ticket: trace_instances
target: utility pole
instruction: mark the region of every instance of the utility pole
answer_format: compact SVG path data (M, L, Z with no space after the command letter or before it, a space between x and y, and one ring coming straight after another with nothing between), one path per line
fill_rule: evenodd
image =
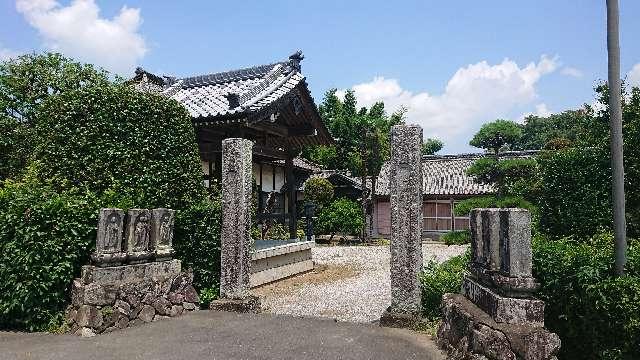
M607 31L608 65L609 103L611 140L612 189L614 230L615 240L615 272L617 276L623 275L626 261L626 252L627 248L626 233L625 208L624 179L623 148L622 123L621 96L620 65L619 26L619 5L618 0L607 0Z

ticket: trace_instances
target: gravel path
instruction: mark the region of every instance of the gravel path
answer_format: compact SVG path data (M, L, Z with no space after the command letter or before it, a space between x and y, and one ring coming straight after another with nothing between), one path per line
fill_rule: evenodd
M360 322L372 322L378 320L390 302L391 297L390 292L389 264L390 254L388 246L358 246L346 247L337 246L333 247L316 247L312 249L317 270L253 290L262 297L262 306L264 312L297 316L310 316L334 318L339 321ZM467 246L451 246L430 243L423 245L424 263L433 260L441 262L453 256L464 253Z

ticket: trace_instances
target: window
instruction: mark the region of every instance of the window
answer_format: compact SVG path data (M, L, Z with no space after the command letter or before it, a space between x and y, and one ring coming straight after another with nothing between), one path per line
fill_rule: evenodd
M450 231L452 226L452 215L451 202L448 200L432 200L423 202L423 231Z
M448 200L431 200L423 202L423 230L433 232L445 232L453 230L464 230L469 228L469 216L456 216L453 213L452 203L454 207L459 202Z

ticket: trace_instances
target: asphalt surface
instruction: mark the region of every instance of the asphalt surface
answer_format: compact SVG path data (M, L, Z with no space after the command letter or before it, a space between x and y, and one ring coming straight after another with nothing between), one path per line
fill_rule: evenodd
M298 318L280 315L258 314L242 314L208 311L199 311L176 318L163 320L90 338L82 338L70 335L37 334L0 332L0 359L59 359L63 360L158 359L367 359L418 359L425 360L445 358L428 335L402 329L382 328L376 325L348 323L316 318Z

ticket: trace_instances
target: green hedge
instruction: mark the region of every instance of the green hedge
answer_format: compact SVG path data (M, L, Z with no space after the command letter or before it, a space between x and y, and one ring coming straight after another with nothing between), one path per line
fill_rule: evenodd
M203 187L195 134L188 113L176 102L157 95L142 93L117 83L74 90L51 96L38 109L34 152L24 177L18 182L6 182L0 193L0 328L46 330L60 322L72 279L78 276L80 266L89 262L88 256L94 245L98 209L102 207L142 208L169 207L177 210L174 241L179 258L184 261L184 267L193 269L196 285L205 300L215 297L219 276L219 244L220 204L217 195L212 202Z
M364 220L361 208L359 204L346 198L341 198L334 201L329 205L321 210L316 221L316 234L329 234L333 235L337 233L348 235L353 235L358 234L364 223Z
M35 187L30 185L10 183L0 190L0 328L23 329L34 331L47 330L60 320L60 314L64 308L68 290L74 275L79 273L80 266L88 262L90 250L95 239L97 216L96 207L99 201L94 195L77 192L58 193L49 188Z
M612 235L599 235L588 241L579 241L565 240L552 241L536 238L533 244L534 253L533 262L534 276L543 284L538 296L546 302L545 313L545 325L552 331L559 335L562 341L561 358L582 359L604 358L631 359L640 358L640 245L635 241L630 248L626 277L616 278L612 275L614 260Z
M464 255L456 256L442 263L437 263L433 261L429 262L420 277L422 289L422 312L423 316L432 320L441 317L441 307L442 296L446 293L459 293L462 285L462 278L470 258L470 253L468 250Z
M217 297L220 277L220 237L221 215L221 204L219 196L213 196L214 200L204 200L176 213L174 246L176 251L176 257L183 261L183 268L190 268L194 274L194 286L198 289L201 296L202 305L206 306L209 302Z
M38 115L37 133L39 141L35 148L30 175L43 182L50 182L58 189L64 189L70 186L81 186L99 194L109 189L134 200L133 206L182 208L199 201L205 196L200 163L194 128L185 109L175 101L156 94L143 93L125 85L112 84L98 87L88 87L50 97Z

